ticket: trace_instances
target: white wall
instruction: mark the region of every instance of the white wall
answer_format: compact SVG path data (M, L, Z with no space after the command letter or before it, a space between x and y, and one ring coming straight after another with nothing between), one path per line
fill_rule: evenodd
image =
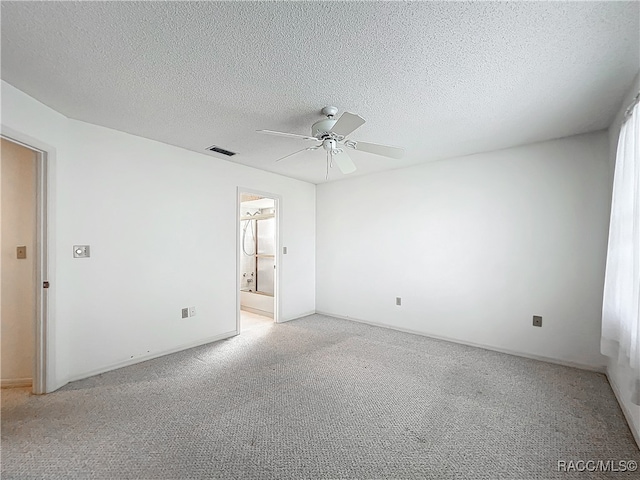
M317 186L317 311L512 352L601 369L605 363L599 352L600 319L609 205L607 135L602 132L453 159ZM543 315L543 328L532 327L532 315ZM402 297L402 306L394 306L396 296Z
M2 259L1 280L1 377L3 386L29 385L31 383L34 361L35 336L34 332L35 312L35 276L36 184L36 154L30 150L2 138L1 165L1 253ZM27 256L23 259L17 259L16 246L27 246Z
M281 195L281 244L289 249L281 261L281 320L289 320L315 311L315 185L228 162L205 155L62 117L3 81L2 86L2 124L5 131L15 131L51 145L56 150L51 201L55 226L55 238L51 253L55 263L55 276L49 296L53 296L56 337L56 385L125 363L235 333L236 324L236 207L238 186ZM90 244L90 259L72 259L72 245ZM179 317L181 307L196 306L197 316L184 320Z
M615 391L619 402L624 411L632 431L639 446L640 446L640 407L631 402L632 387L635 380L632 373L631 369L623 365L619 365L616 359L608 359L607 373L610 382ZM610 145L610 176L611 180L610 187L612 187L613 177L619 133L622 125L623 116L627 107L635 96L640 90L640 73L634 80L608 132Z

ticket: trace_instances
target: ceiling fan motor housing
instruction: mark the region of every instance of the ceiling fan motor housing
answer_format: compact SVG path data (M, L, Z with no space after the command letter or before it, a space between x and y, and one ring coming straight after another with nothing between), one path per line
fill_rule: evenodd
M312 136L318 138L322 138L322 134L330 132L333 127L337 121L337 119L330 118L326 118L317 122L313 124L312 129Z

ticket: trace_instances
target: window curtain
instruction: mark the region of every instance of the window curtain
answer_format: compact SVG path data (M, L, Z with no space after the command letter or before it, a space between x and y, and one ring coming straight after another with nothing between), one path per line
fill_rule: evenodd
M640 105L637 104L628 111L621 129L617 150L613 187L608 247L604 289L601 352L633 370L633 383L631 387L633 403L640 405L640 117Z

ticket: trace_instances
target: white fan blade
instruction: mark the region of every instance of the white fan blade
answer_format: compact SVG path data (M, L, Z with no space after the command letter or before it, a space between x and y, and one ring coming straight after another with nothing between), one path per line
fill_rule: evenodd
M347 112L344 112L335 124L331 130L332 132L336 134L344 137L348 135L365 123L364 119L358 115Z
M315 150L319 148L321 146L314 146L316 147L311 147L300 150L287 155L275 161L278 162L292 156L302 152L305 151L311 150Z
M357 141L353 141L355 144L354 149L356 150L374 154L398 159L402 158L404 154L404 149L397 147L364 142Z
M318 141L318 139L314 137L296 134L266 130L257 130L256 132L265 134L281 136L309 140Z
M352 160L346 152L342 151L334 155L332 155L332 159L338 167L343 174L349 174L355 171L356 167Z

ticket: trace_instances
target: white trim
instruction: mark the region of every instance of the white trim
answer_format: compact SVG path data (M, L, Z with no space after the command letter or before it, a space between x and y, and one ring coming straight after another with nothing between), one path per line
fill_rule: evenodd
M279 195L250 188L238 186L236 198L236 281L235 285L236 295L236 334L241 334L241 310L240 287L241 282L240 261L240 219L241 215L240 208L242 194L256 195L274 200L274 208L276 224L275 229L275 244L276 254L274 259L275 263L274 288L274 309L273 318L275 323L281 323L280 317L282 297L280 290L281 280L280 272L282 263L282 254L280 244L280 230L282 211L282 197Z
M236 331L231 331L211 337L187 343L174 348L136 357L115 363L108 366L71 376L68 380L68 382L72 382L94 376L99 374L118 369L136 364L163 356L222 340L230 338L237 335Z
M613 391L617 401L624 415L629 428L639 449L640 449L640 433L635 426L633 417L627 406L625 402L622 401L623 396L617 384L614 380L612 375L609 374L608 367L605 372L608 381Z
M56 148L2 124L0 137L36 152L37 156L36 166L37 176L36 199L36 223L35 276L36 280L35 289L36 312L35 325L35 347L32 388L33 394L44 394L55 390L61 386L55 377L54 323L51 305L50 290L42 287L44 281L51 281L54 273L53 263L50 259L48 252L53 251L54 240L50 227L53 209L52 195L53 187L53 177L50 166L55 162Z
M3 388L31 387L33 382L32 383L32 378L18 378L16 379L4 379L0 380L0 387Z
M450 342L516 356L545 362L600 373L606 373L605 365L599 366L591 365L533 354L506 349L499 347L461 340L449 337L431 334L415 330L392 326L380 323L367 321L351 317L342 316L330 313L316 311L317 314L323 315L370 325L422 336L426 337Z
M308 316L313 315L317 313L316 311L309 311L311 312L304 313L294 317L286 319L282 319L279 323L284 323L303 318ZM327 314L322 314L325 315Z
M245 305L244 307L241 307L241 311L244 311L258 315L259 315L273 319L273 313L255 308L249 307Z
M47 263L47 216L47 177L47 152L38 152L37 157L36 218L37 225L36 230L36 263L35 267L36 295L36 319L35 332L36 336L34 362L35 360L33 379L35 380L32 384L34 394L43 394L47 392L47 354L48 346L47 335L48 323L47 319L48 289L43 289L43 282L49 281Z

